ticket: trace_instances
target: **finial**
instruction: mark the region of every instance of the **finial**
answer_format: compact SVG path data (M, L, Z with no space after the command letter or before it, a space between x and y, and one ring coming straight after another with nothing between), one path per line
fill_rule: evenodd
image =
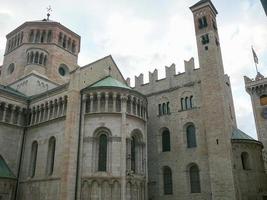
M49 5L47 9L46 7L47 11L47 21L49 21L50 14L52 11L51 5Z

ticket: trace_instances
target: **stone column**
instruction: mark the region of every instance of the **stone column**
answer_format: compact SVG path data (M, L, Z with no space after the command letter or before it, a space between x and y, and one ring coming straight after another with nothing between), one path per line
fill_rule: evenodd
M47 106L47 120L46 118L47 122L50 118L51 106L51 102L49 102Z
M93 103L94 97L92 93L90 93L90 113L94 112L93 111Z
M57 117L58 107L58 101L56 100L54 101L53 114L53 118L56 118Z
M35 111L35 107L33 107L31 111L30 125L32 125L34 122Z
M62 101L62 109L60 115L60 116L64 116L65 109L66 101L64 98Z
M55 102L53 101L52 100L51 105L50 110L51 108L50 112L51 118L49 119L54 119L55 115Z
M88 99L86 94L83 94L82 97L82 105L83 103L82 108L82 114L84 115L86 112L86 105L87 99Z
M16 113L14 113L16 109L17 108L13 105L12 104L10 118L9 123L13 124L14 122L14 114Z
M23 112L23 108L18 108L18 114L17 121L17 125L21 125L21 121Z
M133 112L133 103L134 97L132 96L130 96L130 113L132 116Z
M105 94L105 112L108 112L108 105L109 95L107 91Z
M113 95L113 112L116 112L116 102L117 94L115 92Z
M144 109L144 120L146 120L147 114L147 108L145 104Z
M43 121L44 117L44 105L42 104L40 108L40 114L39 119L39 123Z
M33 43L36 43L36 30L33 30ZM31 42L32 42L32 41L31 40Z
M5 122L7 109L8 109L8 105L6 104L4 104L3 116L2 121L3 122Z
M140 107L139 111L139 115L142 119L142 107L143 103L140 99L140 104L139 109Z
M101 104L100 105L101 101L100 103L101 98L101 94L99 91L97 94L97 112L101 112L101 106L100 108Z
M121 95L121 133L121 156L120 154L121 162L121 200L126 200L126 154L125 156L126 150L126 136L127 132L126 117L127 98L127 97L123 95Z
M136 110L135 115L138 116L138 101L139 101L136 97L136 103L135 107L136 105Z
M41 108L42 107L38 106L38 113L37 117L38 115L36 123L40 123L41 117Z
M56 117L60 117L60 106L61 102L59 101L57 101L57 106Z

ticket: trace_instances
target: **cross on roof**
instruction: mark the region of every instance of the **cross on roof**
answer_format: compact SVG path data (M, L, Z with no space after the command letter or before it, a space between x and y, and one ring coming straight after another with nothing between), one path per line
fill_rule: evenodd
M52 9L50 5L46 8L47 10L47 21L49 21L50 14L52 11Z

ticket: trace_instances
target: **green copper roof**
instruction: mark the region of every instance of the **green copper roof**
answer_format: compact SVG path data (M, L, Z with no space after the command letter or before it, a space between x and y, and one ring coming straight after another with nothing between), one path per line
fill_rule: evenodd
M115 79L109 76L97 82L91 86L92 88L97 87L116 87L128 89L132 89L126 85L127 84L122 83Z
M245 133L238 129L234 129L232 135L232 139L236 139L247 140L256 140Z
M16 178L15 176L9 168L7 164L4 159L3 159L1 155L0 156L0 178Z

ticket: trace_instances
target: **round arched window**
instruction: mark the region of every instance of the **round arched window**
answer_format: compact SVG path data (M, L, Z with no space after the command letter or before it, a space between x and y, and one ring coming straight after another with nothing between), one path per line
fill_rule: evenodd
M69 72L69 71L68 67L64 64L60 64L59 68L58 69L59 74L62 76L66 76Z
M13 73L15 68L15 64L13 63L11 63L8 68L8 74L12 74Z

